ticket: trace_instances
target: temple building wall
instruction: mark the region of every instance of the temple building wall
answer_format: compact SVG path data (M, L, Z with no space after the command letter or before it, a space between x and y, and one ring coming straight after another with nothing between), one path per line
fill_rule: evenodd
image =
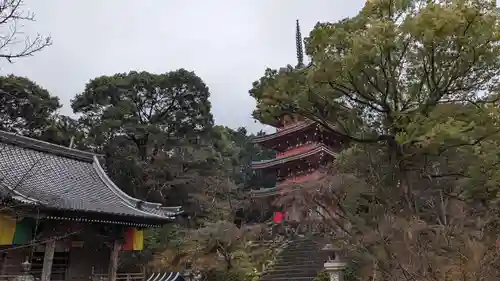
M88 281L89 275L90 277L93 273L100 274L107 274L109 263L110 251L109 247L103 247L99 249L75 248L71 248L70 253L69 260L68 277L71 277L66 280L79 281Z
M22 273L21 264L24 260L25 262L26 257L30 255L31 248L22 248L18 249L10 249L7 251L0 254L0 280L4 280L1 276L4 275L16 275ZM7 246L1 246L0 250L4 250L11 247Z
M61 243L58 243L54 256L51 278L52 281L62 281L66 280L77 281L89 281L89 277L93 274L106 274L109 266L110 251L109 247L102 247L97 249L91 248L77 248L63 249ZM12 276L21 274L22 270L21 265L25 260L31 256L32 269L31 272L36 278L40 278L44 254L43 247L37 246L33 247L28 247L17 249L10 249L2 255L0 267L0 281L10 280Z

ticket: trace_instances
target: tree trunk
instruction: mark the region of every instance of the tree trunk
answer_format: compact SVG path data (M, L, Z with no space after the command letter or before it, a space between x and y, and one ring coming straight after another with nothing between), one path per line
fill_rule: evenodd
M117 275L118 263L119 253L122 245L121 244L119 240L115 240L112 247L111 252L110 258L109 271L108 275L109 277L108 281L116 281Z
M53 262L54 254L55 250L56 240L50 240L50 241L46 243L45 251L44 255L43 266L42 270L41 281L50 281L51 277L51 273Z

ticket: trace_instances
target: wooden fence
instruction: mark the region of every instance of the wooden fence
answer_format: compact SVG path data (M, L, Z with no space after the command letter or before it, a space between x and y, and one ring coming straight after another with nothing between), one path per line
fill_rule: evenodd
M108 274L93 274L90 276L85 277L80 275L77 279L75 276L69 277L69 280L67 280L63 272L52 272L51 277L51 281L65 281L78 280L101 281L108 281ZM139 273L117 273L117 281L145 281L145 275L144 271ZM0 281L12 281L21 274L7 274L5 275L0 275ZM39 278L35 278L35 280L39 280ZM38 275L32 274L36 277Z

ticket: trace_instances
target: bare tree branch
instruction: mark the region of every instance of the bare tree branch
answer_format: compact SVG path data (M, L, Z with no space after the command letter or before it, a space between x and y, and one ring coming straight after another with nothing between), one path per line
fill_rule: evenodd
M47 47L51 45L52 41L50 36L47 37L37 34L33 37L24 34L20 28L24 27L22 22L33 22L35 19L35 15L31 12L27 12L22 9L24 2L23 0L0 0L0 30L2 30L0 34L0 57L12 63L13 59L31 56Z

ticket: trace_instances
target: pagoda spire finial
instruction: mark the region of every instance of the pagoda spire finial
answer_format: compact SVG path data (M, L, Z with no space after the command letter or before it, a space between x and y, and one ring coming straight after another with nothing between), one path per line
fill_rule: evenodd
M302 36L301 34L299 21L297 18L296 23L296 43L297 61L297 66L301 67L301 66L305 65L303 63L303 47Z

